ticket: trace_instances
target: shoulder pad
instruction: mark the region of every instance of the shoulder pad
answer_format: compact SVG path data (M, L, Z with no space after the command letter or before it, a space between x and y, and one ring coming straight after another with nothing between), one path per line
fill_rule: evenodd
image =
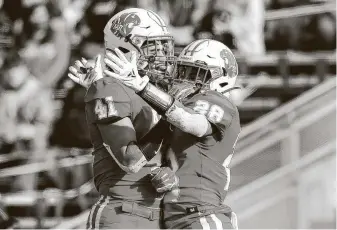
M135 93L134 91L125 86L117 80L113 78L109 77L105 77L96 81L91 85L86 94L85 98L85 102L89 102L93 100L101 98L112 97L115 102L125 102L130 101L130 97Z
M217 92L213 91L208 91L206 92L200 93L194 96L184 103L185 106L192 109L197 113L205 115L211 124L215 125L222 133L228 127L229 127L234 117L238 115L238 111L236 107L228 98L221 94Z

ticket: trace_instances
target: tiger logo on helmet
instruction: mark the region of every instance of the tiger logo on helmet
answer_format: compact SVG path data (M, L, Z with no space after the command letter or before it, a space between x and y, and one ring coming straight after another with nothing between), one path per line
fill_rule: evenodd
M128 12L121 15L121 16L112 21L110 29L118 38L123 38L130 34L133 28L141 23L141 20L139 16L134 12Z
M229 77L237 76L238 72L238 70L235 58L233 54L228 49L224 49L220 51L220 56L224 61L224 65Z

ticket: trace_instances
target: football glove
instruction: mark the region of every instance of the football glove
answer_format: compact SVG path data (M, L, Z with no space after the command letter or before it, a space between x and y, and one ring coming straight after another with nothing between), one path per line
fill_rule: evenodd
M94 82L102 78L103 78L103 72L101 62L101 56L97 55L94 63L83 58L80 60L76 60L74 64L75 65L70 66L69 69L70 73L68 73L68 77L74 81L76 83L88 89L91 85Z
M117 53L115 54L107 50L104 61L108 68L103 72L108 76L120 80L123 84L132 89L137 93L143 90L149 81L149 78L146 74L143 78L139 75L137 67L137 62L136 60L137 56L135 51L131 51L131 61L128 61L124 54L117 48L113 50Z
M185 83L180 83L182 84L177 84L173 85L171 89L170 89L168 93L172 96L177 100L181 102L186 98L191 95L195 93L197 90L193 85Z
M151 181L152 185L153 185L157 192L162 193L172 190L173 188L178 186L178 179L172 170L168 167L155 167L151 169L151 175L150 173Z

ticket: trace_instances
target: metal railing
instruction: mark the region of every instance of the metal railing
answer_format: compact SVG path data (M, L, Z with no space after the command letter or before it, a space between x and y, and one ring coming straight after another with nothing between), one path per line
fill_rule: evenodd
M301 6L283 9L273 10L266 11L265 20L276 20L288 18L293 17L300 17L304 16L320 14L328 12L332 12L336 11L336 4L335 0L330 2L317 5L313 5Z
M232 166L241 162L246 158L244 153L240 153L240 150L245 148L253 143L258 139L264 136L268 136L272 132L283 126L287 127L292 120L296 119L296 112L303 108L307 108L308 103L315 101L319 101L319 99L325 96L330 97L335 94L336 84L336 78L332 78L327 80L322 84L316 87L309 91L304 93L300 96L292 101L280 107L257 120L251 123L243 128L240 134L240 138L237 144L236 148L239 153L236 155L236 159L237 160L233 159ZM303 115L302 111L299 115Z
M255 228L271 227L272 223L266 227L258 224L265 212L274 212L275 219L285 207L289 209L293 220L291 228L307 228L310 221L303 217L304 211L299 202L301 196L298 189L301 182L299 178L303 170L329 157L334 157L336 150L336 78L325 81L325 82L291 102L279 108L243 129L243 138L239 140L238 145L241 145L233 160L231 167L232 182L227 199L228 202L238 214L239 219L245 223L250 223L254 219L256 224ZM279 228L286 228L290 226L273 226Z
M336 141L331 141L325 145L307 154L303 157L260 178L248 184L232 193L229 194L226 200L237 213L240 222L244 224L252 219L261 217L263 212L275 211L282 202L291 199L294 201L288 209L292 212L296 212L296 216L287 216L288 221L297 224L292 226L292 228L302 227L300 221L301 213L306 212L305 208L298 204L301 198L304 194L299 193L300 182L300 174L306 169L320 161L330 158L334 158L336 153ZM283 228L286 226L273 226L273 228ZM262 226L251 226L254 228L262 228ZM274 218L282 218L284 217L278 216Z
M235 155L231 163L231 172L232 180L230 189L234 191L243 186L293 161L298 159L313 150L336 138L335 126L336 102L336 83L335 79L329 79L321 85L302 95L293 101L277 109L248 126L242 130L243 135L239 139ZM317 133L312 133L314 128Z

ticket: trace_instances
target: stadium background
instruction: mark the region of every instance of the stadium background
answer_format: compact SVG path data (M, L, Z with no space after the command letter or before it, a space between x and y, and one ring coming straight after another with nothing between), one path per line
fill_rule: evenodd
M90 142L85 122L83 96L86 91L66 78L68 66L80 56L91 58L102 50L103 38L102 30L110 15L128 7L137 6L156 11L167 21L176 40L176 54L187 44L197 38L213 38L221 41L234 49L240 68L238 83L244 88L240 94L235 95L235 101L239 107L243 128L231 168L232 177L228 202L238 214L240 228L290 228L336 228L336 9L336 1L310 0L107 0L1 0L0 5L0 70L0 206L11 215L17 217L19 228L81 228L88 214L88 209L98 196L91 182L91 169ZM21 66L19 77L8 78L11 68Z

